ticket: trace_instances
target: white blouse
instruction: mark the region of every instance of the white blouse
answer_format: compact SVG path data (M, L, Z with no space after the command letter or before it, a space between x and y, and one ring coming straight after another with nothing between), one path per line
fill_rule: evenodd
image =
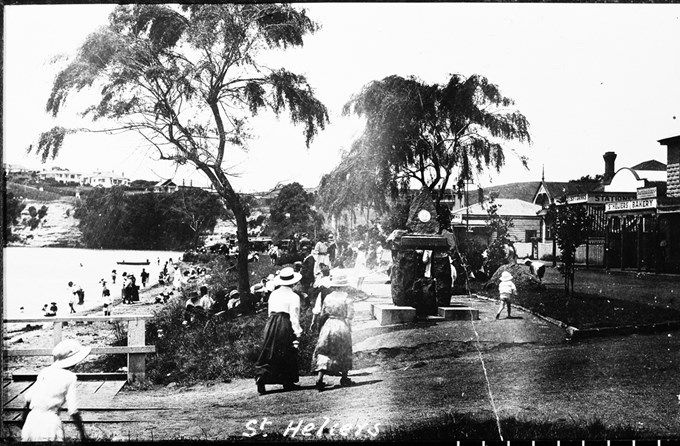
M301 335L302 331L299 320L300 314L300 298L289 286L281 286L271 293L268 300L268 313L270 314L278 312L283 312L289 314L292 327L295 335L299 337Z
M42 370L38 375L35 384L26 392L25 399L30 405L30 410L57 412L65 404L70 415L78 412L78 405L76 395L76 386L77 378L74 373L54 366L50 366Z

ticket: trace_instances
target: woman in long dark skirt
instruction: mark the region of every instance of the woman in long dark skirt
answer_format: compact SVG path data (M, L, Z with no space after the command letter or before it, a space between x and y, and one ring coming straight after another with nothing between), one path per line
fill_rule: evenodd
M276 280L279 287L270 294L268 302L269 318L264 330L264 340L261 353L256 364L256 379L257 389L260 394L266 393L265 384L276 384L283 385L284 389L291 390L297 387L295 383L299 381L297 358L298 339L302 332L299 321L300 309L300 297L290 288L301 279L301 274L294 272L293 268L287 267L282 269Z

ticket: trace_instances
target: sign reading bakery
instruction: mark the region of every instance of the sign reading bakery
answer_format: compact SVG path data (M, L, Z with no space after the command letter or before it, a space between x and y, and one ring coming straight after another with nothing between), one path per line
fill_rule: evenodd
M632 211L646 209L655 209L657 206L657 198L651 198L649 199L644 199L627 201L608 203L605 206L605 212L613 212Z

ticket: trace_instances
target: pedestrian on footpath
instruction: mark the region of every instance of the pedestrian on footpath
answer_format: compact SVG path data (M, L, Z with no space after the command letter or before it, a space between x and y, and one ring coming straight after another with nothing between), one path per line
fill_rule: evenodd
M269 317L264 330L264 340L261 352L256 364L256 383L258 393L262 394L266 392L265 384L282 384L285 390L292 390L300 387L295 385L299 380L298 364L297 360L299 341L302 331L300 324L300 298L291 288L301 280L301 274L294 272L293 268L287 267L282 269L277 280L279 287L271 293L268 302L268 309Z
M507 306L507 310L508 318L512 317L511 316L511 296L517 296L517 290L515 285L513 281L513 277L508 271L504 271L500 277L499 288L498 286L501 303L496 315L496 319L499 319L501 313L504 307Z

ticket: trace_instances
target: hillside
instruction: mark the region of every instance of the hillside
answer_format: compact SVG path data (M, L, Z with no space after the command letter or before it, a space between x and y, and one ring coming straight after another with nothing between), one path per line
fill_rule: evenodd
M26 206L20 219L20 223L13 228L13 233L17 235L21 238L21 242L11 243L10 246L19 246L42 247L50 246L57 247L77 247L81 245L81 235L78 225L78 220L73 217L74 209L74 204L68 202L63 200L38 200L26 199L24 202ZM33 205L37 210L44 205L48 208L48 212L39 226L33 230L21 223L21 220L29 217L28 208Z

